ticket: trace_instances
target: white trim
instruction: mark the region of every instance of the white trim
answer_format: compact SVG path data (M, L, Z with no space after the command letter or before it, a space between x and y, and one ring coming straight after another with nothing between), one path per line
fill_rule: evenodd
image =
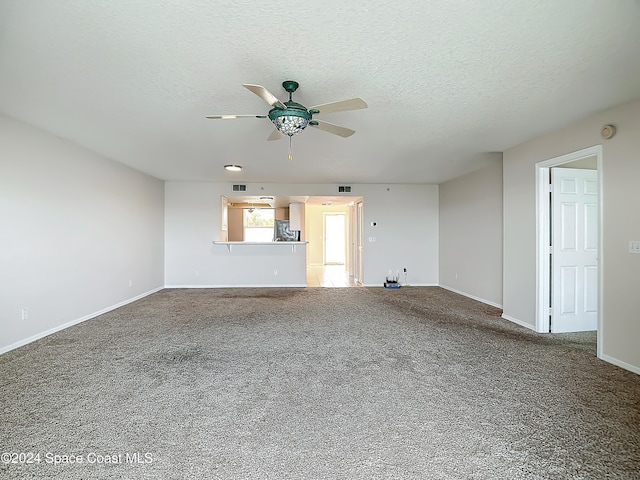
M549 222L549 197L547 188L550 168L592 156L596 156L598 176L598 222L599 226L598 251L598 305L597 354L598 358L602 358L602 321L603 271L604 263L602 254L603 236L603 230L602 145L596 145L581 150L542 161L535 164L536 198L536 294L535 331L542 333L548 332L550 285L550 268L548 260L548 241L550 233Z
M502 309L504 307L500 304L484 299L464 292L445 285L440 284L439 286L442 288L458 294L489 305L498 308Z
M408 285L402 285L401 283L401 288L422 287L438 287L441 285L434 283L411 283ZM383 282L383 283L368 284L364 284L361 286L366 287L379 287L384 288Z
M279 287L288 288L292 288L307 287L307 283L303 283L299 284L245 284L225 285L221 284L209 285L165 285L164 289L165 288L170 289L201 289L238 288L275 288Z
M640 367L633 365L617 359L608 355L602 354L601 356L599 353L598 357L602 360L612 364L636 374L640 374Z
M598 186L598 227L599 231L598 236L598 297L597 320L597 336L596 353L598 358L603 358L604 331L603 324L604 316L603 318L604 278L603 272L604 260L604 208L603 210L604 199L602 157L602 147L600 146L597 158Z
M57 332L104 314L133 302L164 289L165 287L162 286L126 300L117 304L111 306L90 314L84 316L66 323L52 328L43 332L38 333L32 336L9 345L0 349L0 355L33 342Z
M521 320L515 318L508 315L502 314L501 318L517 324L521 326L531 330L536 331L535 326L532 325ZM544 333L542 332L537 332L540 333Z

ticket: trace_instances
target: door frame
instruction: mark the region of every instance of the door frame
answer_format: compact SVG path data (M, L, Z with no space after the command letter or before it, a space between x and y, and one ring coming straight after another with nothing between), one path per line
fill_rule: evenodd
M598 179L598 265L597 354L600 358L602 353L602 314L603 278L602 274L604 263L602 255L603 225L602 167L602 145L596 145L581 150L542 161L535 164L536 188L536 333L549 333L550 282L551 267L549 259L550 252L549 243L551 230L550 223L550 209L549 180L550 168L590 157L596 156Z
M363 200L361 200L356 203L356 237L355 268L354 277L357 283L364 286L364 210L364 204Z

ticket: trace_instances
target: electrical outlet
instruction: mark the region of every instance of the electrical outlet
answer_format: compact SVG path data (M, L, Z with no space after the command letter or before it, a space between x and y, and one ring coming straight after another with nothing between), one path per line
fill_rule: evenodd
M640 254L640 241L630 241L629 244L629 253L638 254Z
M134 286L133 285L133 281L131 280L129 280L128 285L130 287Z
M391 269L388 270L388 275L391 276L393 275L393 273Z
M24 307L21 312L22 321L28 319L28 311L27 307Z
M197 269L194 273L194 276L197 277L199 276L199 272Z
M275 276L279 275L278 274L278 270L276 269L274 269L273 274Z

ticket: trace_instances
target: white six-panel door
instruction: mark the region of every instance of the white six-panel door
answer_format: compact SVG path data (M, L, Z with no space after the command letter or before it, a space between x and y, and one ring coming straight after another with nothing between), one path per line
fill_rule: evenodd
M551 280L551 332L562 332L597 330L597 296L598 268L597 264L598 246L598 190L597 171L565 168L551 168L552 189Z

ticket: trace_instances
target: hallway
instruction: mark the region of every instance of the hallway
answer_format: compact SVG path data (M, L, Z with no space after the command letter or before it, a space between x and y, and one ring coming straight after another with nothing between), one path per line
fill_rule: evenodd
M357 287L359 286L345 270L345 265L316 265L314 266L307 266L307 287L343 288L348 287Z

